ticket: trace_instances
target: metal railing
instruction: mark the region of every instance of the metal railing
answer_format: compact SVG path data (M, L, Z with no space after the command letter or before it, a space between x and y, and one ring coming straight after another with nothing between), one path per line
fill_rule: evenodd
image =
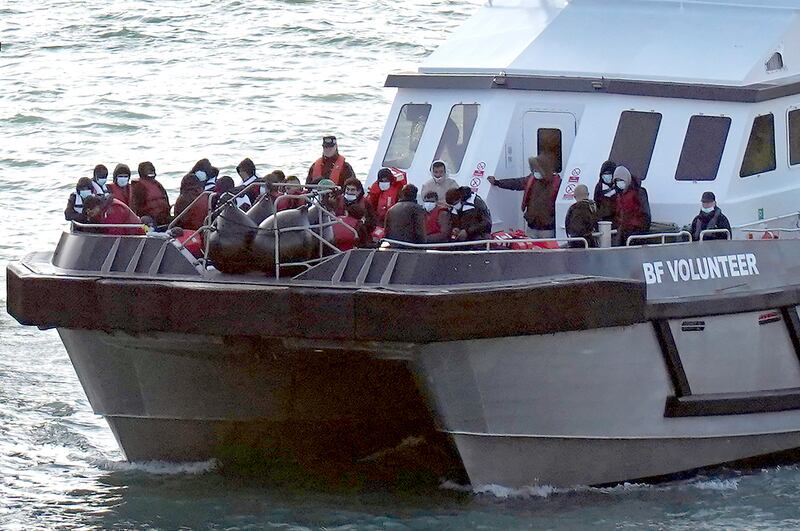
M72 228L77 227L82 229L84 228L97 229L120 228L128 228L142 230L144 233L146 225L142 223L134 224L116 224L94 223L84 223L72 220L71 225Z
M735 230L750 231L756 232L756 230L750 228L756 226L792 218L795 218L795 228L800 228L800 212L795 212L790 214L786 214L770 218L750 222L740 225L731 228Z
M731 232L727 229L707 229L701 231L699 241L703 241L707 240L706 236L710 235L719 234L724 234L725 238L724 239L728 240L732 239Z
M687 231L684 230L676 232L658 233L633 235L629 236L626 241L626 246L630 246L632 242L640 241L644 242L658 238L660 239L660 244L666 244L666 238L673 237L671 238L685 237L689 239L685 240L679 241L669 243L687 243L692 241L692 235Z
M429 243L415 243L405 242L388 238L381 239L379 243L382 245L383 243L402 248L429 250L438 250L464 248L465 247L472 248L466 250L478 250L474 247L481 247L485 246L485 251L505 251L509 250L520 251L543 251L548 249L535 246L529 249L509 249L510 245L517 243L573 243L581 243L583 248L588 248L588 243L586 239L581 237L570 237L566 238L546 238L542 239L526 238L503 240L491 239L457 242Z

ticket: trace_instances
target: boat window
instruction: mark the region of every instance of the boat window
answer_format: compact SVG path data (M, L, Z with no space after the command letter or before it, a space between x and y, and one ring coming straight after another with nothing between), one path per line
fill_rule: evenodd
M416 152L431 109L431 104L406 104L402 106L384 158L382 165L386 167L395 167L401 169L406 169L410 167Z
M675 176L675 180L690 181L715 181L731 124L731 119L727 117L695 115L691 117L683 145Z
M788 129L790 165L800 164L800 109L796 109L788 112Z
M609 159L628 168L632 175L642 180L646 179L662 117L661 113L632 111L622 111L610 153Z
M540 128L537 132L537 150L538 156L546 156L552 164L553 171L560 174L563 170L562 155L562 134L560 129Z
M459 171L476 122L479 108L479 104L456 104L452 108L434 158L443 160L450 174L455 174Z
M774 117L772 113L755 117L742 164L740 171L740 177L744 177L776 170L776 163L774 129Z

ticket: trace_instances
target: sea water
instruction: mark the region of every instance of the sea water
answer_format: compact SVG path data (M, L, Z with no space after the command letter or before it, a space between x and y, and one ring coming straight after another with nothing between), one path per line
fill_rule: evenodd
M480 5L477 0L185 1L181 0L57 1L0 1L0 286L1 304L5 306L5 262L32 251L52 249L65 225L62 212L75 182L98 164L152 162L174 202L181 177L198 158L208 157L228 175L243 157L253 158L262 174L276 168L302 176L319 152L323 134L337 134L341 152L364 180L394 93L382 87L387 72L410 70ZM554 489L545 485L513 490L500 485L479 487L444 482L440 488L345 492L310 488L282 488L220 474L215 463L125 463L106 422L93 414L56 332L20 327L9 315L0 311L0 529L576 529L596 528L767 529L800 527L800 467L793 466L754 470L725 470L659 485L627 484L611 488Z

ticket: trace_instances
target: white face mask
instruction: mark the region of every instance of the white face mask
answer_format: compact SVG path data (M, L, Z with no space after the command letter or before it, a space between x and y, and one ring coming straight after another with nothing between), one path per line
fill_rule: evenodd
M713 206L711 207L701 207L701 211L708 214L709 213L713 212L715 209Z
M98 178L96 181L101 187L106 185L107 179L108 178Z
M199 180L204 182L205 181L207 180L207 175L205 171L199 170L200 171L196 171L195 174Z
M83 189L85 190L81 190L78 192L81 198L85 198L84 199L92 195L92 191L91 190L87 190Z
M127 186L129 181L129 177L121 177L121 176L117 178L117 184L121 187L125 187Z
M613 180L613 175L609 173L606 173L601 175L602 181L606 184L611 184Z
M267 193L268 189L268 187L264 185L263 185L259 187L259 195L264 195Z
M616 185L619 190L623 191L627 188L627 184L625 181L621 181L621 180L616 182Z
M533 174L534 178L538 180L541 180L543 177L541 173L537 171L534 171Z
M357 198L357 194L344 194L344 196L345 200L351 202L356 200Z
M431 201L425 201L423 206L427 212L431 212L436 206L436 203Z
M455 214L456 213L461 209L462 204L460 201L452 205L452 210Z
M391 185L391 183L387 182L379 182L379 184L378 185L380 190L385 191L389 189Z

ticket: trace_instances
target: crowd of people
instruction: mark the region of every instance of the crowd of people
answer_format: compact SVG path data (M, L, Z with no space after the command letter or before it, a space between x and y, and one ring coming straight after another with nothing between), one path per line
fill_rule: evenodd
M122 235L164 230L170 224L187 231L195 231L207 223L220 205L232 203L245 212L264 197L273 202L275 211L305 206L308 186L317 185L327 191L319 197L323 206L343 222L334 226L336 245L342 250L375 245L383 239L415 244L477 241L490 239L492 231L492 217L486 202L469 187L460 185L449 176L445 161L435 160L430 167L430 178L419 188L407 182L405 172L392 168L380 168L375 182L366 191L351 166L339 152L335 136L324 136L322 143L322 155L309 167L304 184L296 177L275 169L262 177L251 159L245 158L235 168L241 183L224 174L207 159L198 160L182 178L178 197L172 206L165 189L157 179L156 167L149 161L140 163L137 169L138 179L132 179L130 168L124 164L115 165L110 182L105 165L95 166L92 177L79 179L65 209L65 219L89 225L109 234ZM647 191L625 166L607 160L602 166L592 199L587 187L581 183L574 190L574 202L567 211L565 225L568 236L586 239L590 246L595 246L599 221L610 221L616 232L616 244L624 246L629 236L649 232L651 220ZM487 178L491 185L504 189L522 191L521 208L527 225L526 236L535 239L555 238L556 202L562 179L552 168L547 157L529 157L530 173L525 177L507 179ZM731 229L728 221L717 206L712 192L705 192L702 198L702 210L692 223L690 233L698 240L703 229Z

